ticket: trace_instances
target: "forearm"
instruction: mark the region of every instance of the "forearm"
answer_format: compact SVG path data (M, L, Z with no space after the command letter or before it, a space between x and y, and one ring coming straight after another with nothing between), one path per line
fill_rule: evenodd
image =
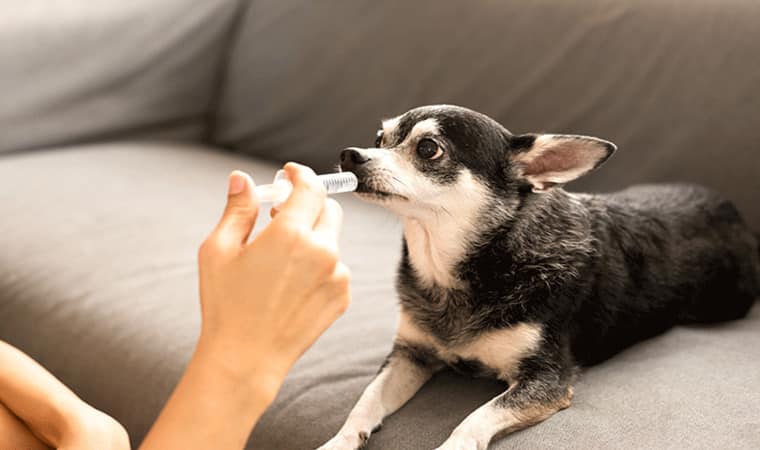
M144 450L224 448L228 449L243 448L253 427L274 398L284 376L266 374L252 370L250 374L226 363L218 353L220 350L200 342L179 383L140 448ZM261 354L262 363L266 363L266 358Z
M28 428L26 424L22 421L0 402L0 448L7 449L49 450L51 448L44 443Z
M58 447L73 432L77 421L77 417L85 413L86 405L71 391L36 362L20 351L5 343L0 341L0 402L31 429L37 436L51 446Z

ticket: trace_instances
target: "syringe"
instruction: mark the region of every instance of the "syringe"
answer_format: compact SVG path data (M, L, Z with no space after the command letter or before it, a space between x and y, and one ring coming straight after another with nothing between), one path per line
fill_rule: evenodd
M286 200L289 196L292 190L292 185L286 174L283 170L279 170L274 177L272 184L256 186L255 193L259 201L263 203L272 203L276 206ZM358 179L353 173L348 172L331 173L317 176L323 184L328 194L333 194L356 191L358 184Z

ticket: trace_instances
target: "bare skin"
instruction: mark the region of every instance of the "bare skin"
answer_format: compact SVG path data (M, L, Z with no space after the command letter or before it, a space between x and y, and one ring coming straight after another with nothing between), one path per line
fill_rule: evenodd
M85 403L52 375L25 354L5 343L0 341L0 448L45 449L49 448L70 449L85 449L96 448L106 450L129 449L129 442L126 431L120 424L110 417Z
M346 309L350 301L349 270L340 262L337 243L343 213L336 202L329 199L313 171L291 162L285 169L294 186L291 196L273 215L273 222L249 241L258 211L251 178L240 172L230 174L227 206L219 223L199 249L199 262L202 327L195 351L182 378L140 448L144 450L169 449L243 448L251 430L274 398L290 368L303 353ZM130 449L129 442L123 427L110 417L86 404L34 361L5 343L0 348L0 448Z

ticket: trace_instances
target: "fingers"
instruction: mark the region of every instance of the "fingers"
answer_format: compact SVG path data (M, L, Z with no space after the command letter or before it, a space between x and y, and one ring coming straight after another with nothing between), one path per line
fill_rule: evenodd
M335 200L328 198L325 202L324 209L318 218L314 227L314 231L322 236L331 247L337 249L338 241L342 226L343 214L342 209L339 204Z
M335 268L328 282L324 285L325 293L329 301L329 306L333 308L336 313L336 318L344 313L350 305L351 301L350 281L351 277L350 270L342 263L338 263Z
M312 228L323 210L326 196L326 190L311 168L294 163L288 163L283 167L294 188L289 197L279 208L273 221L286 221L299 226Z
M227 204L221 219L211 236L220 246L240 246L246 243L255 224L259 207L258 201L253 194L254 183L250 176L240 171L234 171L229 175L228 195Z

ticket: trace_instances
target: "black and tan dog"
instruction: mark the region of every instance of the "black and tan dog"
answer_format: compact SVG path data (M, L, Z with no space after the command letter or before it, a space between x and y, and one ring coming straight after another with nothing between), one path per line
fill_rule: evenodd
M450 366L507 381L510 388L469 415L443 444L442 449L485 449L493 436L535 424L570 405L577 367L602 361L627 346L660 333L677 324L723 321L744 317L760 292L760 259L757 239L746 227L732 203L703 187L688 185L651 185L634 187L608 195L570 194L559 186L599 167L616 149L609 141L584 136L535 134L513 135L490 117L454 105L419 107L384 123L373 149L349 148L341 154L341 169L354 172L359 178L359 195L400 215L404 226L403 254L396 283L401 306L400 323L393 350L374 381L366 389L338 434L323 449L353 449L361 447L385 417L398 409L441 367Z

